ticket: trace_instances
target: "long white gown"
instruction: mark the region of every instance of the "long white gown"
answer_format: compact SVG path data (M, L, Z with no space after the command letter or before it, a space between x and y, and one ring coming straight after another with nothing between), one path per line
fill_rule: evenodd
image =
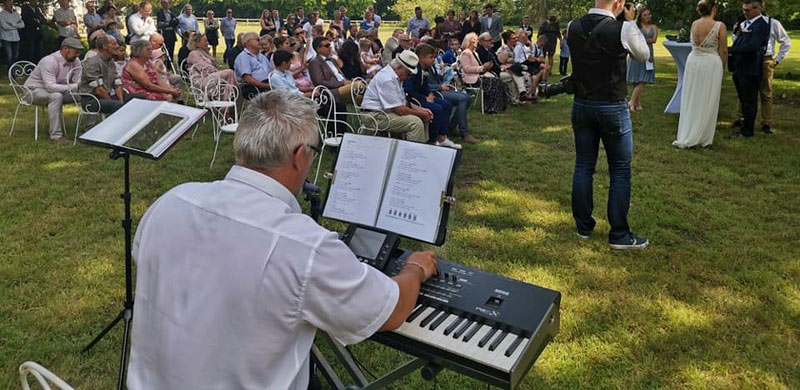
M704 40L698 45L692 35L691 39L693 48L688 57L684 74L681 95L681 106L677 138L671 145L681 148L700 146L706 147L712 144L714 138L719 107L721 85L723 76L723 64L718 52L720 22L716 22Z

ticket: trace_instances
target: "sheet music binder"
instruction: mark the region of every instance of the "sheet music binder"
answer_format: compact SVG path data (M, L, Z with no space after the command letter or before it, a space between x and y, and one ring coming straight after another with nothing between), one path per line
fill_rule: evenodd
M450 206L457 200L453 195L455 176L461 157L461 150L388 138L360 135L347 133L343 137L339 151L334 162L334 170L323 176L330 180L323 205L323 216L327 218L392 232L404 237L441 246L445 243ZM430 161L449 161L441 166L423 166L435 182L433 188L415 188L413 192L403 192L409 184L403 181L421 167L414 164ZM402 227L417 223L417 217L422 221L435 221L435 226L428 224L416 226L433 234L422 235L404 228L393 229L386 226L395 223ZM353 216L337 211L337 204L344 196L347 201L354 207ZM423 208L431 209L439 215L418 216L404 210L419 210ZM414 195L438 190L434 199L414 199ZM359 188L342 189L343 183ZM398 192L401 202L409 202L394 207L398 200ZM364 177L354 177L361 173ZM368 196L373 193L375 198Z
M191 127L205 115L206 110L160 101L152 101L137 99L133 99L117 111L79 137L83 143L105 147L156 160L161 158Z

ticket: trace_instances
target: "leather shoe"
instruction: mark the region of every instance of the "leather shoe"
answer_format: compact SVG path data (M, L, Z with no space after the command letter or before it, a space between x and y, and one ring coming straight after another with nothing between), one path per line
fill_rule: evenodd
M743 120L739 119L738 119L734 121L733 122L731 126L733 128L741 128L743 125Z
M765 125L762 126L762 132L766 134L773 134L775 133L771 128L770 126L765 124Z
M463 137L463 141L470 144L479 144L480 142L479 140L470 134L467 134L467 135Z

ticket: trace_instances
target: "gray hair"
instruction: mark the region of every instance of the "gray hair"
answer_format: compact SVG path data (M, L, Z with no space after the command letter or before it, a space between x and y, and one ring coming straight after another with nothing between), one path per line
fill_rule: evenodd
M317 106L314 101L290 90L275 90L255 96L242 114L233 143L236 164L268 171L272 171L280 168L290 161L292 155L298 146L306 144L315 145L319 143L319 136L316 115Z
M396 70L402 68L404 68L404 66L400 61L398 58L395 58L391 60L389 64L390 67Z
M148 53L152 53L151 48L151 43L147 40L138 40L131 43L131 57L138 57L143 51L147 51Z
M250 40L251 39L255 38L260 40L260 39L259 35L255 32L247 32L242 35L241 41L243 45L246 45L246 42Z
M484 32L478 36L479 40L482 39L487 39L485 38L493 39L490 33L486 32Z
M116 38L112 36L103 36L95 39L95 47L99 50L105 49L105 48L113 42L116 42Z

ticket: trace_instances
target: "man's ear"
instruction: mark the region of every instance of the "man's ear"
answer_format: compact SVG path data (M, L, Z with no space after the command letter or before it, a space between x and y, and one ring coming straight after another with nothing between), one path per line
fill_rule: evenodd
M293 168L299 170L301 169L302 163L305 157L304 155L307 153L306 149L303 145L299 145L301 146L297 147L291 157L292 163Z

